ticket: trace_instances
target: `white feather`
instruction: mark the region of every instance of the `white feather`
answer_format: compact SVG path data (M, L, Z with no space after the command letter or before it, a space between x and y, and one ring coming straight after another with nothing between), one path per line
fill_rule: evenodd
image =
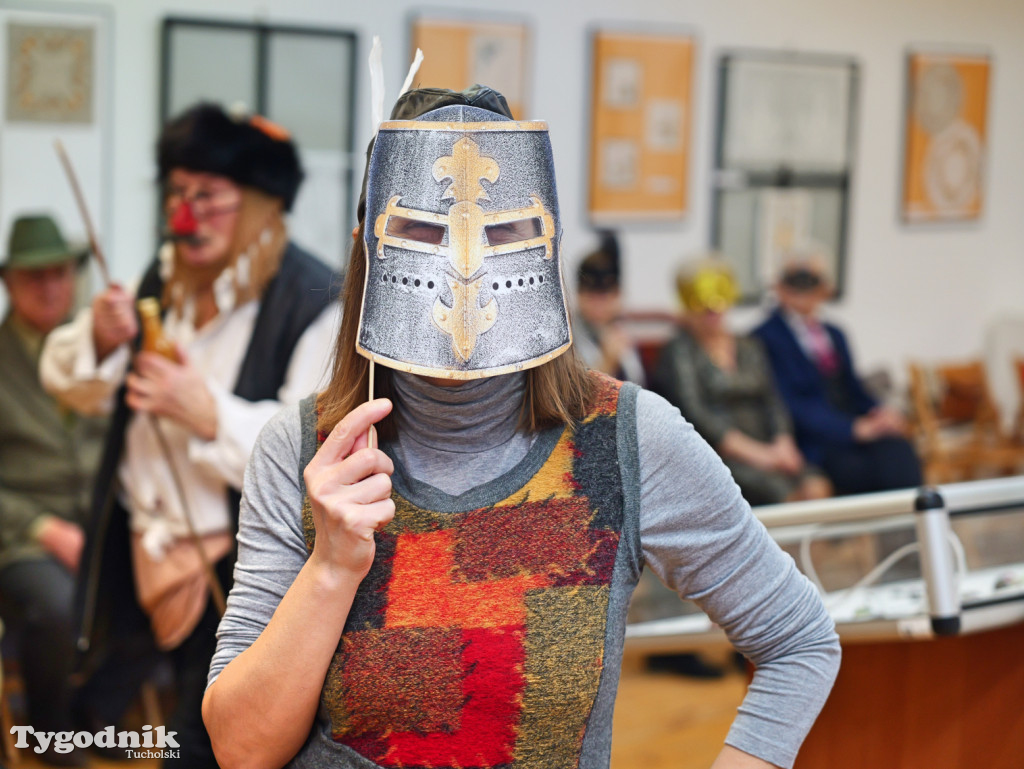
M421 49L417 48L415 55L399 94L399 98L411 88L415 76L419 69L424 57Z
M383 119L385 92L381 42L379 36L374 36L368 61L369 65L371 85L371 107L372 135L375 137Z

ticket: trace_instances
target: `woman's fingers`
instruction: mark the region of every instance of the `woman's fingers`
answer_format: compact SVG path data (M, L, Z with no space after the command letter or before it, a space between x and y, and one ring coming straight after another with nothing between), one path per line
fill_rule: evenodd
M372 476L379 474L390 475L394 468L391 459L379 449L363 448L338 462L316 466L311 461L304 473L307 488L313 497L325 497L339 490L353 486Z
M365 540L371 540L375 532L382 531L393 518L395 513L395 506L392 499L388 498L383 500L362 506L364 515L362 522L364 528L360 531L357 527L356 532Z
M311 464L323 465L341 462L359 446L365 446L366 435L370 426L384 418L391 411L392 405L389 399L376 399L358 407L345 416L333 429L318 451Z
M363 539L371 539L373 532L383 528L394 518L395 506L393 501L389 496L370 503L357 503L338 494L332 499L325 500L322 520L317 522L317 534L327 533L330 537L331 532L347 532Z
M373 560L374 545L355 546L358 541L373 543L374 532L386 526L394 517L395 505L391 498L391 474L394 470L392 460L379 449L367 447L367 433L370 427L388 414L393 406L388 399L376 399L355 409L337 424L303 472L314 515L314 521L318 534L315 552L327 563L364 574Z
M351 492L350 499L354 502L360 504L370 504L390 498L392 487L390 476L387 472L378 472L351 486Z

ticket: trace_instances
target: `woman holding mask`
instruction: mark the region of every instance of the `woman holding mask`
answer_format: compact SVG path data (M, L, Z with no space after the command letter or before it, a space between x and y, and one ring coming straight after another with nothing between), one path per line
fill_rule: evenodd
M754 683L715 768L789 766L835 675L839 650L832 623L815 592L751 514L723 465L670 405L637 387L587 372L575 359L560 271L558 209L546 123L512 121L503 96L478 85L462 93L423 88L403 95L372 146L348 278L333 381L320 396L281 413L263 433L247 474L236 579L212 668L203 710L222 767L525 766L608 766L612 715L628 602L644 560L684 596L694 597L758 665ZM366 404L369 358L376 364L377 398ZM367 429L377 424L380 449L368 440Z

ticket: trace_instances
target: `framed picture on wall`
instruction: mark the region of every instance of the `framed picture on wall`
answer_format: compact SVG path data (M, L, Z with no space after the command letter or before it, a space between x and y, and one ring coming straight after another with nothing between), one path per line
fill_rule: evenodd
M289 219L289 230L296 240L335 267L345 264L355 218L353 196L354 162L362 162L353 155L356 35L346 30L171 17L164 20L161 101L161 123L199 100L214 100L230 110L235 107L265 116L290 131L299 149L305 177Z
M598 30L592 34L592 66L590 168L588 215L595 224L606 225L634 221L680 219L688 212L688 187L695 38L688 34L676 35Z
M857 63L848 57L751 51L724 54L719 63L718 117L712 211L712 243L734 267L745 301L756 302L774 281L785 260L793 253L813 254L825 261L839 295L843 290L849 185L852 165L857 78Z
M92 123L93 89L94 31L92 26L54 26L8 22L7 29L8 79L6 117L9 122L63 123L88 125Z
M902 217L907 222L923 222L979 219L983 210L983 180L987 147L988 92L991 66L990 58L984 52L911 51L907 57L907 82Z
M424 59L416 78L416 87L439 87L461 90L478 83L490 86L504 95L515 119L528 118L527 78L529 41L529 28L524 19L497 17L464 17L423 13L411 18L411 54L418 48L424 52Z

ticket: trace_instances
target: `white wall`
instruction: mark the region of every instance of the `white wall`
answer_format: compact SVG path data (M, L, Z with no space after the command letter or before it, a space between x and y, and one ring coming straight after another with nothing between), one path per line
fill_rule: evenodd
M1019 0L847 0L841 3L800 0L519 0L504 10L524 13L533 24L532 117L548 120L552 131L569 266L594 243L585 219L588 65L587 36L591 24L604 22L659 29L668 25L691 28L699 38L691 191L692 210L686 222L623 228L627 301L631 308L672 309L671 275L682 256L704 250L709 240L709 194L716 56L724 48L751 47L853 55L861 64L855 169L852 193L846 295L832 310L851 332L863 366L888 365L900 379L906 358L948 359L980 353L986 324L999 313L1024 310L1024 57L1024 3ZM159 21L166 14L252 19L256 15L280 23L322 24L353 29L360 35L358 105L369 102L365 60L372 34L383 37L388 89L394 95L407 67L408 13L418 6L406 0L363 2L348 0L115 0L115 108L114 230L107 242L116 274L125 279L137 274L151 254L154 223L152 148L157 131ZM993 54L985 214L978 224L910 227L898 222L899 170L902 149L904 52L911 43L945 43L987 47ZM357 117L357 152L361 153L370 132L366 114ZM485 4L468 0L445 0L446 7L476 10ZM755 314L746 311L739 323L750 324Z

